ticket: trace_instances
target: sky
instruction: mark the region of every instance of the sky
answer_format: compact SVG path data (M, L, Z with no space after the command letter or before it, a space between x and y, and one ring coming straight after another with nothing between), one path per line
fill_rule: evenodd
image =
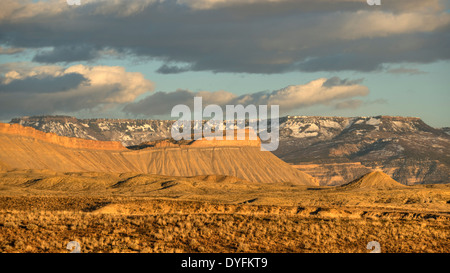
M173 106L184 103L192 108L194 96L202 96L203 104L234 105L279 105L281 115L347 116L368 116L383 115L419 117L433 127L450 127L450 0L382 0L380 5L368 5L366 0L81 0L81 5L69 5L66 0L3 0L0 15L0 120L5 122L14 117L37 115L68 115L80 118L125 118L168 119Z

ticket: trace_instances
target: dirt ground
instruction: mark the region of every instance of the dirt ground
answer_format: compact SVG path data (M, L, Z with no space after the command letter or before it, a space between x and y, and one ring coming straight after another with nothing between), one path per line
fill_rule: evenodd
M450 252L450 185L427 185L388 190L297 186L288 184L274 185L259 185L228 177L209 176L182 178L127 174L118 175L67 173L18 172L0 175L0 252L70 252L66 247L69 242L76 241L80 244L81 252L141 252L148 253L223 252L227 253L244 252L260 253L269 252L287 253L320 252L371 252L366 247L370 241L380 242L381 252Z

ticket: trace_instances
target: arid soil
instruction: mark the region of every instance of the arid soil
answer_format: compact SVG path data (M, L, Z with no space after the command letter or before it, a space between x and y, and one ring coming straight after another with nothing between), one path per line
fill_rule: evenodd
M320 186L316 179L284 162L269 152L263 152L252 143L195 142L188 145L163 145L134 150L123 148L119 143L82 140L42 133L30 128L0 124L0 252L68 252L67 243L75 241L80 244L81 252L228 252L368 252L366 245L373 240L379 242L382 252L450 252L450 184L404 186L381 171L371 172L342 186Z
M370 252L366 248L368 241L380 242L382 252L450 252L450 185L402 186L385 188L373 183L378 174L342 187L314 187L289 184L258 184L224 176L172 177L140 174L58 173L47 171L18 171L0 174L0 252L70 252L65 248L70 241L80 242L81 252L238 252Z

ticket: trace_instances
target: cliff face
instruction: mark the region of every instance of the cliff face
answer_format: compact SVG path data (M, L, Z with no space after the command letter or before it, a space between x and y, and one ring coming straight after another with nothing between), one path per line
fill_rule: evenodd
M119 141L125 146L129 146L138 145L145 142L169 138L171 137L171 127L174 121L160 120L139 120L117 119L78 119L73 117L61 116L38 116L36 117L27 117L12 119L10 123L31 127L44 132L50 132L62 136L95 140L106 141Z
M53 133L45 133L34 129L30 127L26 127L16 124L10 124L0 123L0 133L3 134L28 137L33 139L55 144L69 148L81 149L102 150L126 150L126 148L122 146L120 142L110 141L96 141L77 138L74 138L59 136Z
M237 146L256 147L261 148L261 140L257 137L255 132L251 129L244 129L242 130L231 130L231 137L227 137L227 131L224 132L222 139L212 138L208 139L204 138L196 140L189 144L192 147L230 147Z
M155 174L174 176L221 175L232 176L252 182L267 183L288 182L303 185L318 185L316 181L309 175L297 170L270 153L260 151L260 147L244 146L225 147L180 145L176 147L170 145L140 150L129 150L122 147L117 142L105 143L98 141L74 139L43 133L31 128L26 128L19 125L2 125L0 132L0 166L4 165L14 169L45 169L60 172L91 172L124 173L129 172Z
M11 169L8 165L2 162L0 162L0 172L5 172Z

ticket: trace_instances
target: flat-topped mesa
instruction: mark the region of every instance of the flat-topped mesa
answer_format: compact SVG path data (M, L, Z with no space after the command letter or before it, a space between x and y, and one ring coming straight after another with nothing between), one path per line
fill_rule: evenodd
M379 118L387 120L395 120L402 121L400 120L409 121L418 121L422 119L419 117L412 117L396 116L387 116L381 115L383 116L375 116L375 118Z
M192 134L186 139L178 140L178 141L171 138L155 141L145 142L138 145L128 146L127 148L131 150L153 149L174 148L198 148L221 147L254 147L261 148L261 141L253 129L247 129L223 130L223 137L219 139L215 137L208 137L203 134ZM231 137L227 138L227 132Z
M235 146L242 147L261 147L261 142L259 138L256 134L253 129L245 128L247 129L228 130L224 131L222 139L217 139L213 137L203 137L202 139L196 140L189 144L190 147L237 147ZM227 133L234 138L228 139L231 137L227 137ZM232 135L234 130L234 137Z
M119 142L113 141L104 141L88 140L84 139L67 137L59 136L53 133L46 133L35 129L31 127L27 127L17 124L10 124L0 123L0 134L4 134L20 136L29 137L46 142L55 144L69 148L85 149L100 150L123 150L127 149Z
M50 122L52 121L55 122L76 122L78 119L76 117L60 115L52 116L47 116L43 115L45 116L26 116L18 118L14 118L9 122L12 123L16 123L21 124L30 121Z
M269 152L262 152L259 148L251 147L240 147L208 148L214 145L225 144L212 141L198 141L205 144L198 148L188 145L193 141L181 141L174 147L170 140L161 143L159 148L150 146L149 149L141 149L137 151L125 148L117 142L106 142L65 137L61 137L51 133L45 133L19 125L0 124L0 171L16 170L49 170L57 172L90 172L121 173L137 173L156 174L168 176L183 176L216 175L231 176L257 183L269 183L286 182L301 185L318 185L317 181L309 175L293 168ZM230 140L235 144L242 142Z

